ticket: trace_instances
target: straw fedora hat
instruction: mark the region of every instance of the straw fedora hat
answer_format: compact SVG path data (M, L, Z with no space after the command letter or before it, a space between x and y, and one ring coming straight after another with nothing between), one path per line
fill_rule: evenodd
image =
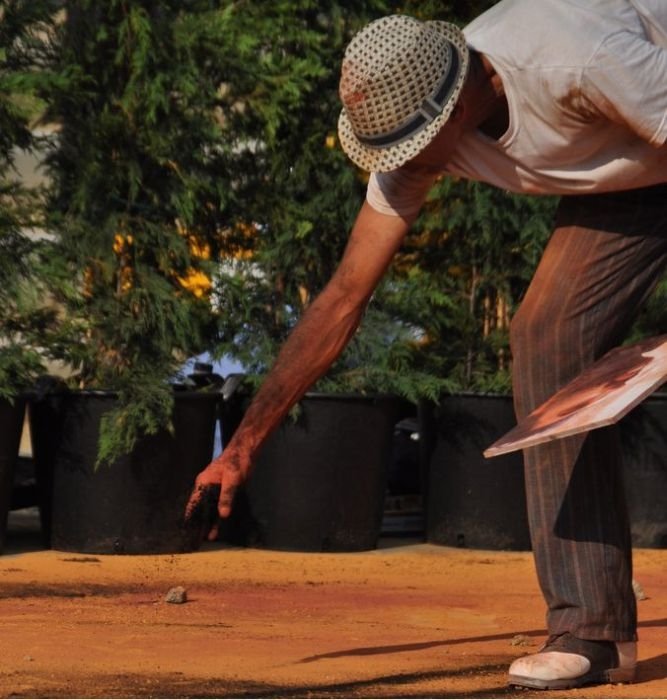
M440 21L423 21L404 15L392 15L371 22L352 39L343 58L340 85L340 95L343 105L338 124L339 139L344 150L351 160L365 170L380 172L396 169L427 146L451 115L466 78L469 61L469 52L463 33L455 25Z

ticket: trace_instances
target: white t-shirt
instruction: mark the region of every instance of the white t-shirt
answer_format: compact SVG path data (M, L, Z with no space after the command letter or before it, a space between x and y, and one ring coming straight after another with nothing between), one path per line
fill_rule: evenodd
M575 194L629 189L667 182L667 0L502 0L463 30L471 48L487 56L502 80L509 108L509 129L497 142L476 129L466 132L448 162L443 163L443 173L484 181L510 191L541 194ZM435 177L418 175L400 169L386 173L373 173L370 178L367 199L376 210L389 214L410 215L418 210Z

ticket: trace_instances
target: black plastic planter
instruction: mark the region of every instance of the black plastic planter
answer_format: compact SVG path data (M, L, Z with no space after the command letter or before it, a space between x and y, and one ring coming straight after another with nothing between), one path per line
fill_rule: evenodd
M667 548L667 393L658 393L649 397L621 421L621 433L623 453L623 476L629 511L633 545L638 547L653 548Z
M254 529L249 544L270 549L297 551L361 551L375 548L380 534L393 432L400 405L399 399L391 396L363 396L309 393L300 403L300 414L296 422L288 417L263 447L246 488L247 503Z
M483 450L513 427L516 423L511 396L462 394L445 397L435 412L433 423L435 433L429 437L434 447L430 462L427 490L427 541L442 545L494 550L527 550L531 548L526 506L522 453L514 453L490 459L483 458Z
M174 434L167 431L141 439L132 453L110 465L95 468L101 417L112 408L116 399L113 393L97 392L76 392L53 395L30 406L35 463L43 483L48 483L52 474L52 493L51 535L53 549L86 553L153 554L191 551L197 548L201 534L196 525L187 527L183 523L184 507L196 476L211 460L218 400L216 393L181 391L175 393Z
M25 407L25 401L19 398L12 403L0 398L0 555L4 550L7 518L10 506L15 469L22 430Z

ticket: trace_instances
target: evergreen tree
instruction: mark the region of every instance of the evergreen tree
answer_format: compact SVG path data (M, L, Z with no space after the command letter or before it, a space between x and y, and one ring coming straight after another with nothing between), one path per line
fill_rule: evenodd
M463 27L497 2L499 0L407 0L396 5L396 10L426 20L438 20L451 22Z
M348 2L295 0L283 3L248 2L236 17L240 34L253 44L256 57L230 78L226 99L238 108L232 118L240 155L236 192L243 203L228 234L243 254L225 268L221 280L225 292L219 295L227 330L218 350L238 357L253 374L262 374L272 362L283 341L307 305L328 280L340 258L350 228L364 192L366 175L353 168L337 144L336 125L340 108L338 78L344 48L361 25L390 11L385 1Z
M667 275L664 275L649 298L645 307L639 315L632 328L628 336L627 342L635 342L645 338L667 334Z
M550 233L557 197L535 197L512 194L482 183L444 177L433 189L406 246L398 273L409 291L403 313L421 328L420 354L429 371L448 377L451 390L509 391L510 386L511 356L509 346L509 323L530 281Z
M14 162L20 153L29 154L38 147L31 126L39 111L37 93L50 78L43 65L46 38L53 10L51 3L38 0L1 0L0 5L0 397L11 399L31 385L36 375L43 370L39 351L40 333L49 321L49 314L42 310L36 250L39 244L27 231L40 225L40 193L23 185Z
M209 0L112 0L102 3L91 0L68 1L66 19L58 29L55 68L60 82L47 95L50 118L62 125L57 144L46 163L53 183L49 203L49 228L56 237L50 253L53 294L64 309L57 335L50 337L50 356L67 361L75 370L74 380L78 387L118 391L119 408L108 416L101 431L100 460L108 461L130 449L138 437L168 426L174 397L170 381L185 359L207 348L216 317L211 299L211 276L226 244L222 221L234 198L232 181L234 144L227 136L229 125L221 108L227 75L233 74L247 47L235 45L229 28L231 8Z

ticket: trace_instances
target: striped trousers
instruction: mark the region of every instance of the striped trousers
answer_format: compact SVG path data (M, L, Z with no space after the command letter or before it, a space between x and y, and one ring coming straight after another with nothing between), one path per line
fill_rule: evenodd
M625 192L562 198L554 231L511 327L515 408L520 419L599 357L622 342L644 301L660 279L667 257L667 185ZM620 452L615 426L527 449L524 453L527 501L532 544L539 582L547 605L547 624L550 635L568 632L582 639L627 641L636 639L636 605L632 587L631 537L619 463Z

